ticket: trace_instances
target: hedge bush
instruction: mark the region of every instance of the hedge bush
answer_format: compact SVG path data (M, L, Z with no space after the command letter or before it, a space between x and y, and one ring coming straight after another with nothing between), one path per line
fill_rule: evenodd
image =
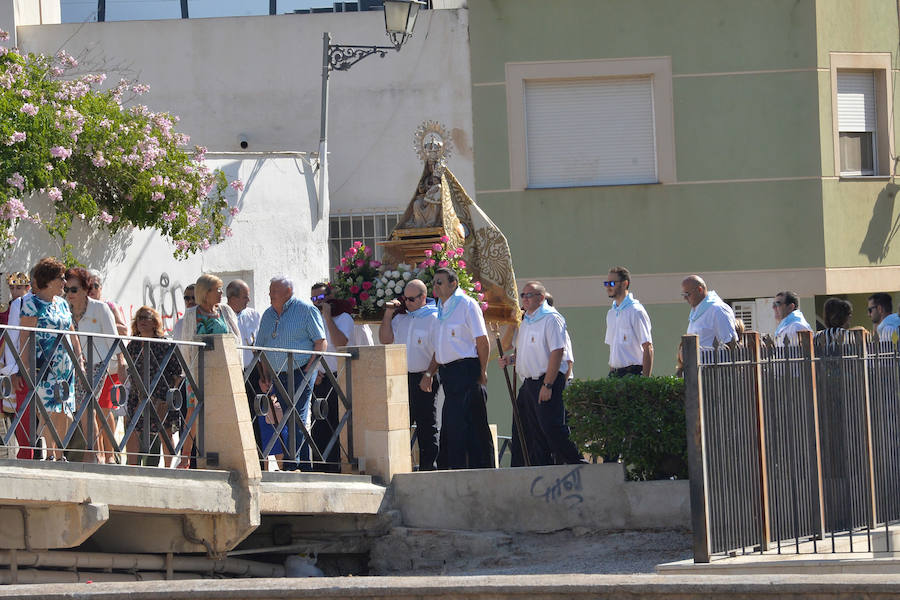
M666 479L670 478L687 479L687 458L683 379L674 377L641 377L629 376L622 378L608 378L596 380L576 380L567 387L564 397L569 414L569 425L572 431L572 438L582 451L611 460L621 457L629 480Z

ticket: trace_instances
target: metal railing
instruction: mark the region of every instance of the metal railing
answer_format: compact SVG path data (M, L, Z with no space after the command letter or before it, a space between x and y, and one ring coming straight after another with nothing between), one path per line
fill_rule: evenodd
M900 520L900 350L893 344L870 339L861 331L818 333L802 332L796 344L779 347L750 331L739 344L700 349L695 335L682 338L685 364L686 410L695 562L708 562L712 557L754 552L818 553L891 550L891 527Z
M25 327L0 326L0 342L18 367L17 374L0 376L0 395L8 399L16 398L16 411L10 417L8 430L0 439L2 447L39 451L38 440L43 438L49 451L47 458L63 458L76 452L88 460L106 459L119 461L125 456L160 456L150 451L158 445L164 456L179 456L188 441L196 444L198 456L204 456L203 429L203 353L195 350L205 348L205 343ZM121 435L117 435L117 412L125 412ZM173 423L181 433L177 442L171 434ZM189 395L193 406L185 411L185 399ZM17 337L27 335L21 350ZM196 426L196 439L186 434ZM38 341L42 347L42 359L38 361ZM62 405L62 411L52 411L51 405ZM112 372L118 372L119 380L113 384Z
M321 352L258 346L237 346L240 351L252 352L252 361L244 368L243 376L253 419L259 457L265 463L271 455L284 454L280 468L288 469L341 471L344 466L357 467L357 459L353 453L352 360L359 357L357 352ZM325 361L326 357L339 358L337 371L332 372ZM267 375L268 389L262 390L259 379L263 373ZM321 373L320 384L315 383Z

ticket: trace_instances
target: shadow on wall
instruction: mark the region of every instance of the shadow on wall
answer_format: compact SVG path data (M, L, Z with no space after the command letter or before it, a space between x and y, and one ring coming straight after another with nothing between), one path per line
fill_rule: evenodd
M859 253L864 255L873 263L881 263L886 257L890 249L890 244L900 228L900 214L894 219L894 211L896 200L896 194L900 186L890 182L881 191L876 199L866 235L860 247Z

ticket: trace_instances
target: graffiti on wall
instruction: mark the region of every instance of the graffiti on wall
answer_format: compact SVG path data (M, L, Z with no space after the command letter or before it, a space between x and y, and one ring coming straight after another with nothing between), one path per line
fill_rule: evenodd
M168 273L163 272L159 277L158 283L152 281L149 277L145 278L143 286L143 305L152 307L160 313L164 328L167 332L171 332L175 324L184 314L185 306L183 297L184 293L184 286L179 282L170 280ZM129 323L133 318L134 314L139 307L132 305L129 308Z

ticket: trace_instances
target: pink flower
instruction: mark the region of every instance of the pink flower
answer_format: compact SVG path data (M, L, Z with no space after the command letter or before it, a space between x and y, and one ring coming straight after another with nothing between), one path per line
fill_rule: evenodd
M100 220L107 224L109 224L113 221L113 217L110 215L104 210L102 210L99 216Z
M486 312L487 311L489 306L487 302L481 302L480 305L482 312Z
M236 179L229 184L234 190L241 191L244 189L244 184L240 179Z
M0 41L8 41L9 37L9 33L7 31L1 30L0 31Z
M346 257L342 257L340 261L341 266L343 266L347 264L347 259Z
M479 302L484 300L484 294L482 293L477 293L476 297Z
M348 265L343 267L342 268L342 272L346 274L349 274L351 270L350 266Z
M175 211L170 211L162 214L164 221L169 222L170 222L174 221L177 217L177 212Z
M458 263L457 262L459 268L466 268L466 262L463 260L459 260Z
M71 156L72 152L71 150L64 147L58 146L53 146L50 150L51 156L64 160L70 156Z
M240 210L237 206L230 208L229 212L231 216L236 216L240 211Z
M429 258L433 255L433 251L431 250L425 250L424 252L424 256Z
M443 268L449 266L449 262L445 260L443 260L438 263L439 268L440 267Z
M460 247L456 249L456 252L457 256L462 256L464 253L464 248Z
M11 144L25 141L27 136L25 132L20 132L14 131L8 139L7 145L13 145Z
M21 191L24 191L24 186L25 178L19 172L14 172L11 177L7 178L7 183L12 186L17 188Z
M365 261L361 259L357 259L354 263L356 266L357 267L363 267L365 263Z
M450 239L448 236L444 235L445 236L441 236L440 241L443 243L447 243L451 240Z
M383 264L379 261L371 261L371 263L370 263L373 268L377 268L381 266Z
M372 255L372 251L371 247L366 247L365 250L365 254L366 256L370 256Z
M350 286L349 290L351 294L356 294L360 292L360 290L359 286L353 285L351 286Z
M356 306L356 299L351 297L348 300L351 306Z
M361 292L359 298L360 296L360 300L364 302L365 301L369 299L369 294L366 292Z
M373 284L369 281L366 281L361 284L363 290L367 290L371 289L372 285Z
M30 116L36 115L38 111L37 107L30 103L26 103L21 107L20 111Z
M56 187L51 187L47 192L50 199L54 201L58 201L62 200L62 192Z
M432 257L432 259L428 259L423 263L427 266L425 267L433 267L436 263L436 262Z
M436 244L433 244L432 248L434 252L440 252L443 248L444 247L440 244L434 243Z
M361 247L362 246L362 242L360 241L355 241L353 244L353 248L357 249Z
M482 286L480 283L480 281L475 281L473 287L476 292L477 292L481 291L482 287Z

